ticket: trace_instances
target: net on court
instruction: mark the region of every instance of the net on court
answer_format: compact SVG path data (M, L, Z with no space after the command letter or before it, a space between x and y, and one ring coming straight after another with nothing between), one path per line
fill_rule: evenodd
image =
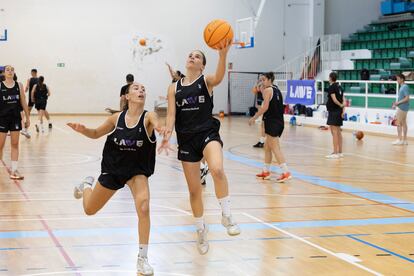
M261 73L259 72L243 72L229 71L228 90L228 105L230 115L244 115L248 113L250 107L255 106L255 95L251 91L256 84L258 80Z

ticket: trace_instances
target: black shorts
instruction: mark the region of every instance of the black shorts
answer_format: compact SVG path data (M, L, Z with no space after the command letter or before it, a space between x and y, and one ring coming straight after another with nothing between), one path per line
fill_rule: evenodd
M178 149L178 158L180 161L191 162L199 162L203 157L203 151L207 144L213 141L218 141L223 147L223 143L219 134L219 126L218 128L214 128L203 132L190 134L181 134L177 133Z
M282 134L284 129L284 123L282 123L278 121L272 120L264 120L264 124L265 134L266 134L273 137L281 137Z
M37 101L35 102L35 106L36 110L46 110L47 102L48 101L43 100L45 101Z
M5 133L9 132L10 131L18 131L22 130L22 126L20 113L17 114L19 115L13 116L0 116L0 132Z
M123 188L127 182L135 176L136 175L128 176L123 176L107 173L109 174L103 173L99 176L98 181L102 186L111 190L118 190Z
M327 125L334 126L341 126L343 125L342 110L337 110L333 111L329 111L328 114Z

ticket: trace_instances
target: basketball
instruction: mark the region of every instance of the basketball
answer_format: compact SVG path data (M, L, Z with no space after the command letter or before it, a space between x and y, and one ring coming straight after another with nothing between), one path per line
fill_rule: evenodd
M364 135L365 134L361 131L357 131L355 135L356 139L361 140L363 139Z
M146 40L144 39L140 39L139 42L140 45L142 46L146 46Z
M205 27L204 32L204 40L207 45L211 48L216 49L220 49L221 44L228 40L232 41L233 39L234 33L233 35L233 30L230 24L224 20L218 19L212 21Z

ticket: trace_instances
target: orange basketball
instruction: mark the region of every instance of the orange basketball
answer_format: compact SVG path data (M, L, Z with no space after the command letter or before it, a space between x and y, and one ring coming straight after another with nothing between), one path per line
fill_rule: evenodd
M146 44L146 40L145 39L141 39L140 38L139 43L141 46L145 46Z
M233 30L230 24L224 20L218 19L212 21L205 27L204 32L204 40L208 46L214 49L220 49L222 43L229 40L232 41L233 39L234 33L233 35Z
M364 135L365 134L361 131L357 131L355 135L356 139L361 140L363 139Z

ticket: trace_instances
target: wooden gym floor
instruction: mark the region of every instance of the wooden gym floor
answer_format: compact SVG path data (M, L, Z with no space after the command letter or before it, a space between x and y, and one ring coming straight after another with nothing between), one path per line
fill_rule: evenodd
M242 229L242 235L229 238L220 224L220 210L209 175L204 193L206 219L210 226L210 250L206 256L200 256L195 247L195 235L185 180L177 156L157 156L156 173L150 178L152 223L149 256L156 275L386 275L414 275L414 145L396 147L389 144L395 139L368 135L360 142L353 141L351 133L344 132L344 150L346 155L343 160L327 160L323 157L331 151L331 132L309 127L286 127L281 145L294 176L288 183L279 184L274 181L259 181L254 177L262 168L263 149L251 148L258 138L258 125L249 127L245 116L222 119L221 134L224 142L225 168L229 181L234 215ZM54 117L54 128L42 134L33 133L31 140L21 139L20 171L26 176L25 181L11 181L5 164L0 164L0 275L134 275L137 250L137 221L133 201L127 188L120 190L96 216L88 217L82 213L81 202L72 197L73 186L87 175L99 176L101 155L104 139L92 140L71 131L64 123L70 121L81 122L89 126L97 126L104 120L105 116L69 117ZM4 155L5 163L10 165L9 140Z

